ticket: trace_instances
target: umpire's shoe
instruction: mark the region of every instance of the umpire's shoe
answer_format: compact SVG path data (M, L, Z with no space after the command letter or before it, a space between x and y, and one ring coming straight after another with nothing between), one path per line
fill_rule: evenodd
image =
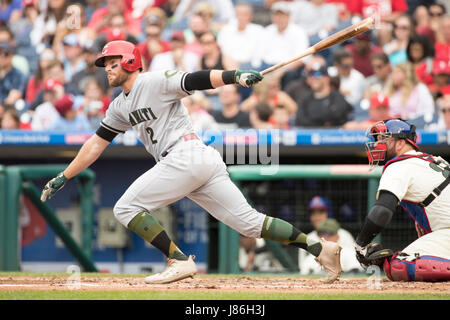
M340 253L342 249L337 243L325 240L321 237L320 242L322 246L322 250L319 256L315 259L325 270L327 274L327 278L323 281L326 283L331 283L338 279L342 272L340 261Z
M195 257L191 255L187 260L182 260L168 259L168 265L163 272L152 275L145 278L145 282L151 284L165 284L173 282L184 279L189 277L193 277L197 272L196 266L193 260Z

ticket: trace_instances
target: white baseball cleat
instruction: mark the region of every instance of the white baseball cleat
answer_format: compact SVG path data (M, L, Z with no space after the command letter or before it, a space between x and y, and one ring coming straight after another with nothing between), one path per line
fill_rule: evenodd
M168 259L168 265L165 270L159 273L149 276L145 278L145 282L151 284L165 284L181 280L189 277L193 278L197 271L196 265L194 262L195 256L190 255L188 260L182 260Z
M324 268L327 274L327 278L323 281L326 283L331 283L338 279L342 272L340 261L340 253L342 249L337 243L325 240L321 237L320 242L322 246L322 250L319 256L314 260L317 262Z

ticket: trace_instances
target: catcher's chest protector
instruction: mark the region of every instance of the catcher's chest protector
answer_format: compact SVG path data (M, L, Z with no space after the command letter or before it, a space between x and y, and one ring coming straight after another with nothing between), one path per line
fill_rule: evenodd
M400 204L404 209L411 217L414 220L419 224L426 233L432 232L425 209L442 191L450 182L450 173L449 176L437 187L421 202L419 203L403 200ZM435 161L432 155L424 153L418 155L405 155L396 157L392 159L385 164L383 168L383 173L389 165L396 162L412 158L416 158L421 159L435 165L436 167L440 168L438 162ZM450 172L450 168L448 167L441 170L446 170Z

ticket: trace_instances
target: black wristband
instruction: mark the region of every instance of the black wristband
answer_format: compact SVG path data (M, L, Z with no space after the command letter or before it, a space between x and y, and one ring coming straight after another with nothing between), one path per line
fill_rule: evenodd
M228 71L223 71L222 74L222 81L226 84L235 84L235 76L236 70L232 70Z

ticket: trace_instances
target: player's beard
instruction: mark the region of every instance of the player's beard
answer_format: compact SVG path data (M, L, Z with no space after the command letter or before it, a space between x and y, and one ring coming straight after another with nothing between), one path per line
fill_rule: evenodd
M391 146L387 148L385 155L385 159L383 164L384 164L390 160L396 157L397 155L395 150L397 142L396 140Z
M128 74L126 72L122 72L118 74L117 75L115 78L111 79L108 76L108 81L110 86L113 87L117 87L121 86L126 82L128 78Z

